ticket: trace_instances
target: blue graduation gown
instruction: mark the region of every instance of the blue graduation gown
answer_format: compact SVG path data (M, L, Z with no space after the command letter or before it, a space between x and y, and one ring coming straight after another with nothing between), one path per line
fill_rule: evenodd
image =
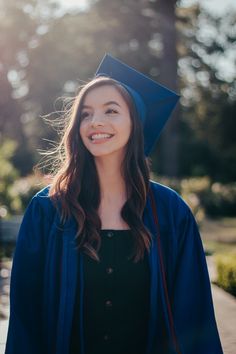
M69 354L69 348L77 279L79 279L80 299L80 334L80 342L81 354L84 354L83 315L83 254L79 252L79 258L75 249L74 237L76 230L76 223L73 217L62 227L59 221L59 215L48 196L49 185L37 193L32 199L27 208L19 231L12 269L10 297L10 317L7 341L5 354ZM176 192L169 188L155 182L151 181L151 187L154 193L160 225L160 235L156 230L149 197L147 201L143 216L143 221L152 234L152 246L149 254L150 276L150 309L148 331L148 340L146 354L176 354L171 334L173 329L170 324L167 301L161 274L160 261L157 250L157 239L161 238L162 251L166 272L166 281L173 314L174 328L181 354L223 354L215 319L210 284L206 262L201 240L195 220L188 206ZM163 325L167 334L167 346L163 344Z

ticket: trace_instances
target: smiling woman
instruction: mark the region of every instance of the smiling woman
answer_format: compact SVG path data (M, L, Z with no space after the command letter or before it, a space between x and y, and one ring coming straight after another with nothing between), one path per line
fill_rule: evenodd
M82 108L80 128L80 134L83 142L87 149L95 158L95 162L103 156L112 155L114 159L119 158L119 163L124 159L126 147L130 136L131 128L131 119L128 106L121 94L116 87L114 83L107 85L109 79L99 77L96 82L95 87L96 88L90 89L85 98Z
M196 223L189 207L174 190L150 180L149 173L148 156L178 99L176 94L107 54L98 69L96 77L84 86L74 100L60 145L59 156L63 158L51 184L33 197L25 213L18 237L11 278L11 307L6 354L200 354L222 354L213 308L209 279L204 252Z
M125 175L139 191L140 197L135 200L136 209L129 213L137 214L143 210L143 201L145 197L146 190L144 177L148 176L148 162L143 153L144 146L141 120L137 119L137 111L134 103L128 91L118 81L108 77L99 76L83 87L74 102L71 119L64 138L64 145L69 147L68 151L71 161L70 166L54 179L50 191L52 198L56 190L63 191L69 177L62 179L63 174L73 173L75 168L74 163L75 159L80 167L75 180L70 179L70 184L65 188L73 190L82 189L76 193L80 194L80 203L76 198L73 202L73 206L77 205L77 211L75 216L82 231L84 219L80 211L81 205L92 203L99 212L99 217L88 208L87 213L87 219L91 220L90 227L93 231L84 243L79 245L87 248L88 253L93 254L92 247L92 241L100 243L96 229L93 225L100 224L102 228L127 228L132 221L127 222L126 212L122 218L120 212L124 205L128 208L127 197L129 200L133 190L123 181ZM68 204L62 195L61 200L63 207L62 213L65 218ZM141 231L145 233L141 223L137 221L137 226L140 225ZM112 185L112 190L107 191L106 185ZM145 248L141 247L139 252L143 253ZM89 202L88 192L93 199ZM132 165L133 176L129 172ZM101 188L97 189L98 183Z

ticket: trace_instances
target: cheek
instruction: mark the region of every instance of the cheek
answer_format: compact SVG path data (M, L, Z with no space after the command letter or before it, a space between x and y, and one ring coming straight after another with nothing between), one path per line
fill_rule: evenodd
M86 136L86 128L84 124L82 123L81 122L79 129L79 133L82 140L84 141L84 140Z
M84 127L80 127L79 131L79 135L82 142L85 147L87 148L88 144L87 138L86 135L86 129Z
M128 140L131 134L132 126L131 118L127 123L125 127L124 128L124 135L125 135Z

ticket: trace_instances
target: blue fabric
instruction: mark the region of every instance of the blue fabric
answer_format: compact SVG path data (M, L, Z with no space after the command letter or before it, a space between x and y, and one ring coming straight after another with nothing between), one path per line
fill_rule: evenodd
M25 213L19 233L12 268L10 300L10 320L5 354L68 354L69 348L76 289L76 279L80 274L81 302L83 298L83 273L82 268L83 258L81 254L77 257L74 240L76 229L76 223L74 219L69 219L62 229L59 222L59 215L48 197L48 186L33 197ZM151 307L148 330L148 341L146 354L171 354L175 353L170 333L170 326L167 314L167 305L160 273L160 267L157 249L157 238L161 237L162 249L166 271L168 289L173 311L175 329L182 354L223 354L216 325L207 266L197 225L189 208L176 192L160 184L151 182L155 197L160 226L160 236L156 232L149 200L147 202L143 218L145 224L153 235L152 247L149 256L151 279L150 299ZM83 311L80 311L80 335L83 336ZM166 330L168 338L167 343L163 343L163 326ZM81 271L77 275L78 257ZM81 354L83 354L83 341L81 341Z
M147 110L144 102L140 95L133 89L127 85L123 84L122 84L130 94L133 99L134 102L138 113L139 115L139 117L143 125L145 122L146 117L147 113Z

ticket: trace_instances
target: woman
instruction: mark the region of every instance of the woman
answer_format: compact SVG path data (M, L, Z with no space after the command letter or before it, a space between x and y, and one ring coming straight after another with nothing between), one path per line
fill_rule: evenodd
M64 148L62 164L51 185L37 193L30 202L21 225L13 264L11 284L11 309L6 354L101 354L168 354L172 353L193 354L221 354L222 350L217 330L205 257L195 220L189 208L176 192L164 186L149 180L148 156L178 98L175 94L106 54L98 70L96 78L84 86L75 100L60 147Z

